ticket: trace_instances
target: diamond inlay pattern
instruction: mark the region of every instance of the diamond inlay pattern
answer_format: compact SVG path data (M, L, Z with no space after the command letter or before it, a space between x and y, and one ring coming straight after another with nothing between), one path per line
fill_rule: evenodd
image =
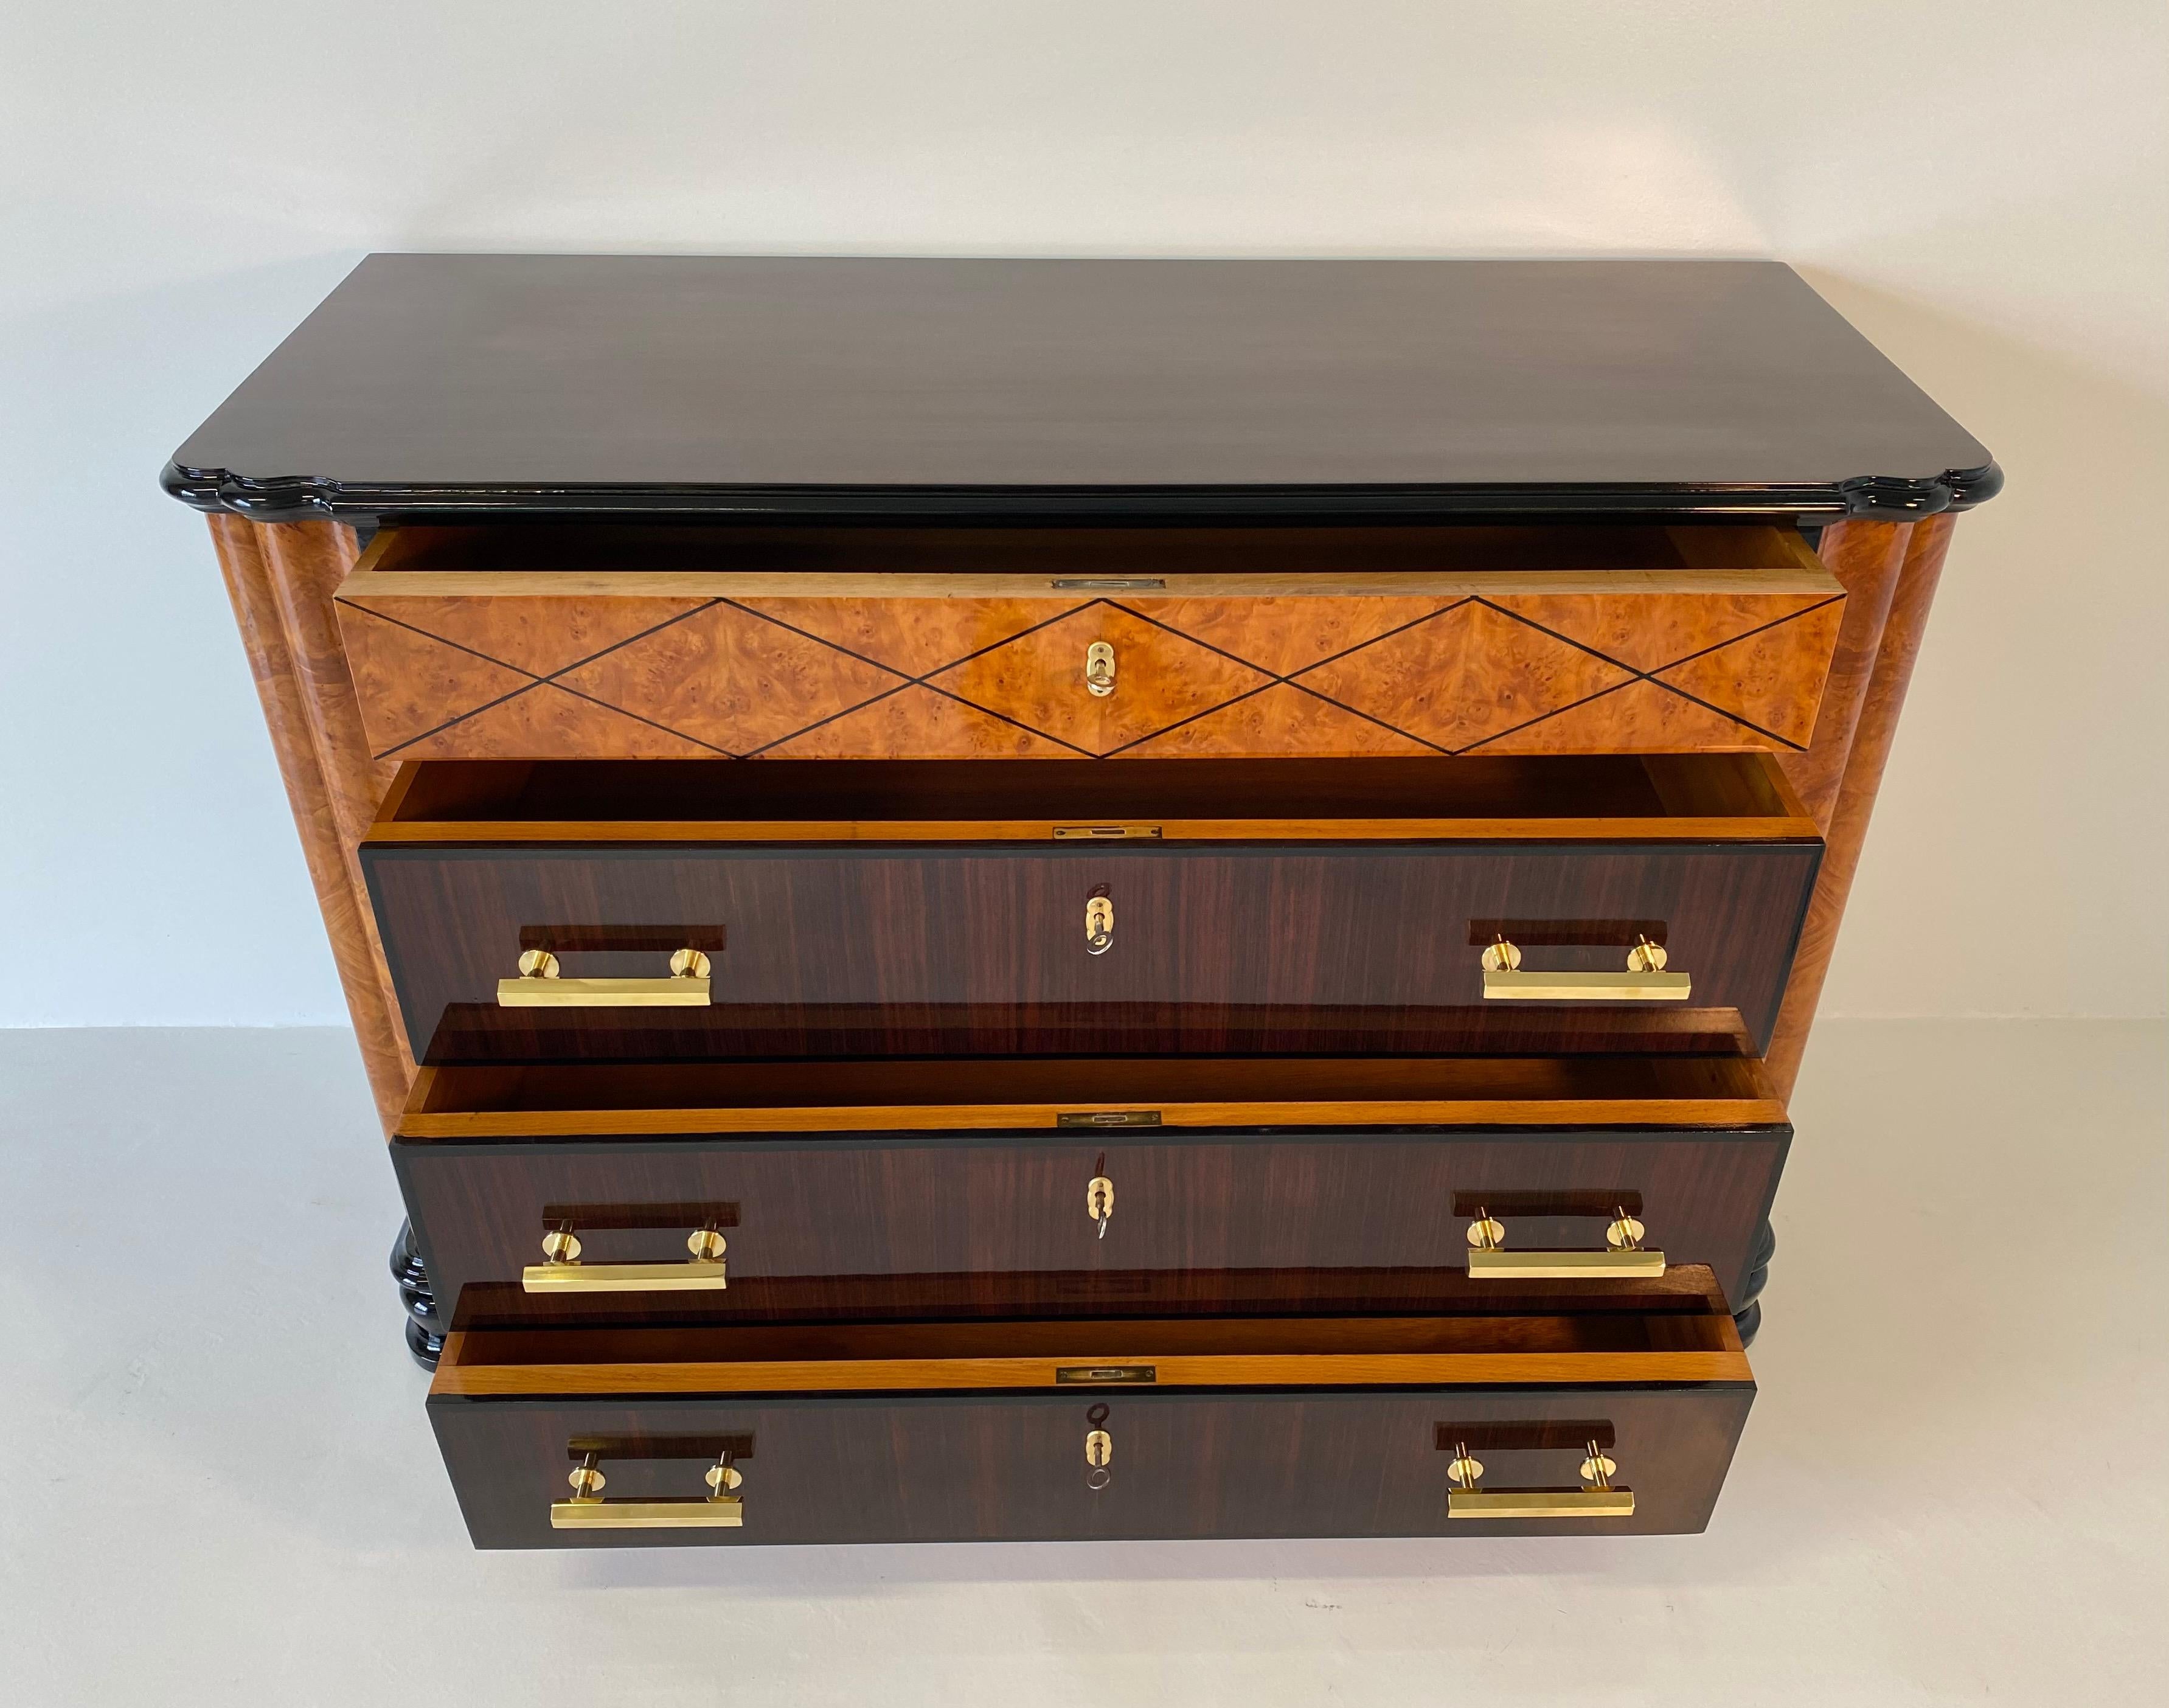
M1448 752L1460 751L1632 680L1630 670L1472 599L1303 674L1298 683Z
M338 605L350 666L374 752L380 757L552 758L728 755L789 758L1038 758L1675 751L1806 746L1843 614L1842 595L1743 592L1506 593L1457 597L1245 595L1221 597L704 597L543 591L443 597L388 589L381 577L366 596ZM1116 650L1116 692L1095 697L1083 681L1086 648L1097 641Z
M1005 715L1094 756L1103 756L1271 682L1270 675L1109 603L1099 602L1015 638L931 679L931 684L977 706L998 708ZM1101 641L1114 647L1117 673L1116 692L1102 698L1084 691L1083 675L1087 649Z

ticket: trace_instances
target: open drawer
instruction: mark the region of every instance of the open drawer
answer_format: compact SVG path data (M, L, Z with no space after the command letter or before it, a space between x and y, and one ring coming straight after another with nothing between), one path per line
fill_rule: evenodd
M429 1399L431 1419L472 1539L481 1547L1145 1538L1678 1533L1705 1528L1751 1404L1754 1385L1732 1322L1706 1272L1681 1272L1639 1293L1565 1314L1170 1320L454 1332Z
M432 763L402 767L360 854L397 994L415 1053L429 1062L928 1054L1527 1053L1763 1049L1777 1015L1823 845L1767 754L1512 760L1145 762L1094 772L1028 764Z
M1687 1263L1713 1271L1723 1293L1743 1305L1791 1133L1755 1061L1740 1059L1590 1057L1558 1061L1132 1059L425 1068L392 1149L433 1291L455 1323L752 1321L818 1317L1306 1311L1365 1306L1409 1310L1612 1294Z
M1844 590L1795 531L1767 525L1078 527L530 524L389 528L378 534L336 597L342 632L372 752L393 758L1053 759L1796 750L1809 742L1844 611Z

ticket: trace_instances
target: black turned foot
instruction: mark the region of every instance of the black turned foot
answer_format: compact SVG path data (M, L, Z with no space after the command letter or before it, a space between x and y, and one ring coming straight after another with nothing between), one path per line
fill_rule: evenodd
M1762 1312L1759 1299L1767 1283L1769 1262L1776 1250L1776 1237L1772 1225L1766 1220L1760 1228L1751 1258L1751 1268L1740 1298L1735 1301L1735 1321L1743 1346L1751 1343L1760 1327Z
M424 1369L434 1371L445 1338L429 1278L413 1238L411 1222L403 1220L390 1255L389 1266L408 1314L404 1336L411 1354Z

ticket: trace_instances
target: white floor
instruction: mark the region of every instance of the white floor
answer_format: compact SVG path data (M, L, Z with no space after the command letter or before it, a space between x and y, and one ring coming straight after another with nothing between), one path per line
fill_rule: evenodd
M0 1386L0 1702L668 1705L711 1702L968 1704L1599 1702L1862 1704L1954 1700L2107 1705L2169 1702L2169 1481L2161 1282L2169 1263L2169 1027L2078 1022L1826 1024L1794 1108L1800 1131L1775 1217L1781 1242L1755 1360L1761 1392L1709 1534L1657 1540L799 1549L610 1556L472 1553L430 1441L384 1261L398 1208L349 1040L332 1032L0 1033L0 1286L10 1341Z

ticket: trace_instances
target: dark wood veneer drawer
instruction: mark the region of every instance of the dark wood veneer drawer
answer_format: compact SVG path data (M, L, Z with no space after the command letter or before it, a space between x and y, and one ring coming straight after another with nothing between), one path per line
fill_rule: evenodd
M1790 1138L1790 1127L1772 1123L1702 1130L1612 1125L1559 1132L1479 1126L1285 1131L1146 1129L1015 1133L781 1134L461 1142L402 1135L392 1152L430 1278L447 1315L464 1325L520 1321L743 1320L861 1312L944 1314L1305 1309L1346 1295L1357 1271L1377 1295L1416 1303L1526 1295L1527 1278L1468 1276L1470 1229L1480 1211L1499 1224L1514 1267L1558 1252L1571 1265L1607 1252L1608 1229L1623 1209L1669 1265L1706 1265L1728 1297L1741 1300ZM660 1266L655 1290L528 1290L523 1273L545 1262L544 1236L564 1227L583 1242L582 1282L610 1286L623 1264ZM687 1265L687 1235L712 1220L728 1243L720 1289L664 1290ZM1537 1292L1563 1296L1617 1287L1599 1268L1592 1279L1545 1275Z
M1041 1539L1677 1533L1705 1528L1754 1393L1734 1327L1705 1274L1601 1310L1565 1315L999 1323L711 1330L489 1331L453 1334L430 1394L430 1417L474 1541L483 1548ZM1522 1495L1521 1516L1465 1516L1448 1472L1466 1449L1484 1495ZM721 1466L731 1501L711 1504L704 1474ZM576 1503L571 1477L584 1466L604 1479Z
M1072 787L1038 766L415 766L405 772L361 854L387 958L414 1050L429 1061L859 1054L869 1033L933 1031L952 1052L1285 1051L1358 1049L1505 1053L1663 1047L1639 1040L1685 1028L1759 1052L1771 1033L1822 849L1766 755L1642 759L1138 766ZM1602 989L1560 1001L1502 1001L1483 958L1498 938L1517 945L1521 970L1599 978ZM644 980L662 1006L513 1006L626 979ZM666 985L674 947L706 957L699 992ZM1664 950L1670 973L1632 972L1643 939ZM527 952L564 977L518 982Z

